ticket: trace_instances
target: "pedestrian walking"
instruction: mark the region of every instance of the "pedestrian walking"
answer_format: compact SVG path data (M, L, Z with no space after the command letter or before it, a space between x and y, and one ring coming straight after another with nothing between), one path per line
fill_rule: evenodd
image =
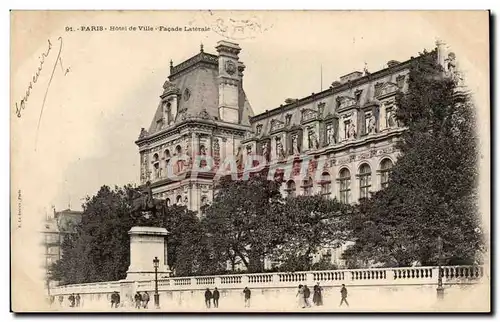
M216 286L213 292L213 296L214 308L218 308L220 295L219 291L218 290Z
M345 302L348 307L349 307L349 303L347 301L347 297L348 293L346 288L344 283L343 285L342 283L342 287L340 292L341 294L341 301L339 306L343 306L341 305Z
M211 301L212 297L212 293L209 289L208 287L205 292L205 303L207 308L210 308Z
M314 286L313 293L313 303L317 306L321 306L323 305L322 296L322 289L319 284L319 282Z
M147 309L148 308L148 304L150 300L150 297L147 291L146 290L142 296L142 300L143 308Z
M306 306L307 307L311 307L310 300L309 302L310 294L310 290L307 286L306 284L304 287L304 302Z
M70 303L70 307L74 307L75 305L75 297L73 292L69 297L68 299Z
M244 287L246 288L243 291L244 295L245 307L250 307L250 303L251 293L250 289L248 287Z
M296 297L298 297L298 306L302 308L305 308L304 291L303 285L301 283L298 287L298 291Z
M118 308L118 307L120 303L120 296L118 292L116 291L112 293L111 298L111 308Z
M80 294L76 294L75 301L76 299L76 307L80 307L80 303L81 299Z
M59 303L60 307L62 307L64 299L64 297L65 296L61 295L59 297Z
M140 292L136 292L136 294L134 296L135 307L136 309L140 309L141 307L142 296L141 296Z

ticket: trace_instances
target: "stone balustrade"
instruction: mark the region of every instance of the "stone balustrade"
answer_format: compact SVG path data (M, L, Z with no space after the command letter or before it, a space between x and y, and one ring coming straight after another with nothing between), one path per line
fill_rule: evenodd
M197 290L216 287L227 289L242 289L247 286L253 288L295 287L299 284L313 285L319 282L324 286L336 286L343 284L350 286L365 286L376 285L380 286L403 285L428 285L437 284L438 278L438 267L405 267L403 268L380 268L301 272L285 273L286 272L209 276L187 277L177 277L158 280L158 290L163 291ZM115 291L120 292L121 286L125 281L65 285L51 289L51 295L68 295L72 293L88 294L93 293L109 294ZM473 283L483 277L484 269L480 266L447 266L442 268L443 284L462 284ZM154 291L154 279L144 281L126 281L134 284L137 291Z
M303 272L283 272L229 275L163 278L158 280L161 310L186 312L205 311L204 292L208 287L212 291L216 286L220 291L223 310L244 310L243 288L248 287L252 290L252 310L292 311L297 309L297 288L299 284L307 285L312 289L313 285L319 282L323 289L325 310L332 310L338 306L340 286L344 283L349 291L349 304L359 310L434 310L438 280L438 267L404 267L396 268L353 269ZM53 309L75 309L69 307L68 294L80 294L82 303L79 310L109 311L111 294L116 291L122 296L119 310L134 310L133 295L137 292L149 291L152 298L155 285L154 280L134 280L127 279L119 281L69 285L51 289L51 294L57 297ZM484 282L489 279L482 266L448 266L441 269L443 284L448 301L453 308L466 309L485 305ZM154 309L153 301L149 309ZM64 302L58 302L61 297Z

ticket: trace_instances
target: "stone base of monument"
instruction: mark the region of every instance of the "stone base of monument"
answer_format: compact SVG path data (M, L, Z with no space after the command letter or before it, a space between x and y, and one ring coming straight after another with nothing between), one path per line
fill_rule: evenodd
M127 272L126 280L131 280L135 281L140 280L155 280L155 270L153 261L156 256L159 260L158 271L158 279L169 277L171 272L168 265L167 258L167 247L166 238L168 231L164 228L135 226L129 231L130 239L130 265Z

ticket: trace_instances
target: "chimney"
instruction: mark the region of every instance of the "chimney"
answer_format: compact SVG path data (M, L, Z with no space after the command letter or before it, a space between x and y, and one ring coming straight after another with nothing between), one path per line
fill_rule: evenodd
M220 119L226 122L235 123L239 123L239 91L241 84L244 67L244 65L240 63L238 55L241 50L238 44L226 41L219 41L217 44L216 49L219 55L218 59L219 73L218 79L219 101L219 111Z

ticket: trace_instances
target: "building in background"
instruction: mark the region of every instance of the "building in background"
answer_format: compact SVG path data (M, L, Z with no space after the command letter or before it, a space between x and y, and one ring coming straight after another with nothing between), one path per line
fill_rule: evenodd
M171 62L170 75L165 83L154 117L148 129L142 129L136 143L139 148L141 164L140 172L141 184L151 181L154 197L166 200L167 204L182 204L195 211L213 199L214 177L225 160L232 157L240 171L252 155L263 156L281 177L283 196L320 194L328 198L336 198L343 203L354 203L387 186L389 173L399 154L395 145L404 129L396 118L396 95L407 90L407 79L412 58L403 62L388 60L386 68L371 73L365 68L363 72L354 71L335 80L328 89L297 99L288 98L279 106L255 116L243 89L243 73L245 66L237 57L241 49L236 43L221 41L216 45L217 55L205 53L202 47L198 54L175 66ZM444 44L438 41L436 50L431 52L448 72L453 72L455 65L454 53L445 53ZM199 155L211 156L214 161L212 171L193 174L193 163ZM343 266L340 255L345 249L346 245L339 249L328 251L333 263ZM293 169L288 177L282 177L289 165ZM205 164L194 164L199 168Z
M48 272L50 265L56 262L62 258L62 244L66 235L76 233L75 227L82 221L82 212L68 209L60 211L56 211L54 207L52 215L47 215L42 233L44 254L44 261L43 266L46 273L46 278L49 288L57 285L56 281L50 281Z

